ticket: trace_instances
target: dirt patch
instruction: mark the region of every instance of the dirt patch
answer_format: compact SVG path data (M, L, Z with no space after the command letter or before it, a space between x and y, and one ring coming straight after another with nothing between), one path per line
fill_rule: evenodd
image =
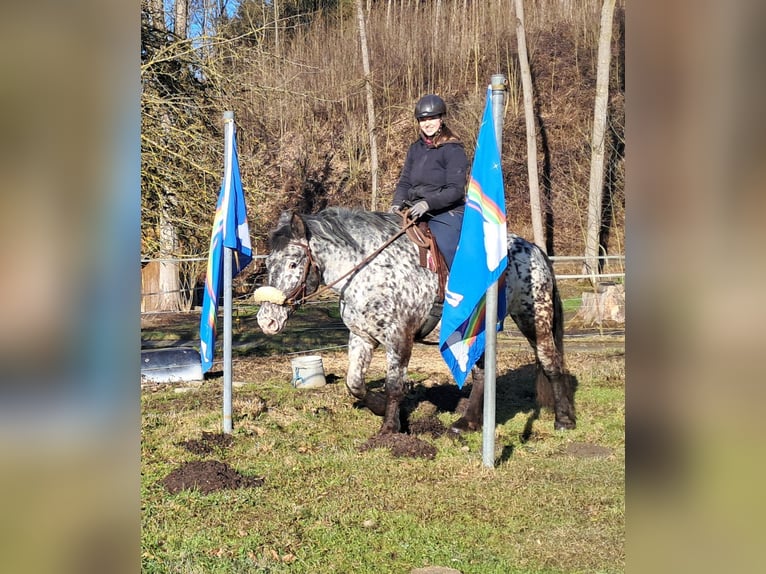
M444 435L447 431L447 429L441 421L433 416L429 416L410 422L409 427L409 433L412 435L420 435L429 434L434 438Z
M183 447L193 454L202 455L206 455L211 453L215 450L223 450L233 443L233 436L224 434L207 432L203 431L201 439L194 439L177 444Z
M195 461L185 463L164 478L161 482L172 495L184 490L191 490L195 489L205 494L220 490L255 487L262 486L266 480L262 477L250 477L244 476L223 462L213 460Z
M563 450L563 454L570 455L579 458L604 458L609 456L613 453L612 449L591 443L574 442L567 445Z
M394 433L390 434L373 436L363 445L358 450L362 452L375 448L388 448L394 457L425 458L430 460L434 459L437 451L434 446L414 436L400 433Z

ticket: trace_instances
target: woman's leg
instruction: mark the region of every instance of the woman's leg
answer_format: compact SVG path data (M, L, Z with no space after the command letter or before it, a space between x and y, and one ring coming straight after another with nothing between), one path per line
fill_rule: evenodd
M428 222L431 231L449 269L451 269L455 254L462 226L464 206L437 214L431 217Z

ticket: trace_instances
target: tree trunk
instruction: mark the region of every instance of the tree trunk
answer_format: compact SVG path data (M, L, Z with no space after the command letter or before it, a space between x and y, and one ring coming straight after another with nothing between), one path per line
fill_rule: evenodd
M163 311L176 312L182 309L178 263L174 261L164 261L176 256L177 240L177 232L170 219L171 208L173 201L171 194L167 194L163 199L164 204L161 208L159 226L159 257L164 260L159 262L159 275L157 285L157 294L155 298L157 302L157 310Z
M148 10L151 16L152 25L157 29L166 30L163 0L148 0Z
M160 261L156 287L157 293L153 300L157 307L153 310L172 312L178 312L182 309L181 300L179 269L178 262L165 260L177 256L178 238L177 230L172 222L172 215L177 203L177 199L173 190L163 183L160 201L159 228L159 257L164 261ZM187 35L188 11L188 0L175 0L174 12L175 18L174 32L179 39L186 39ZM171 139L171 120L169 114L165 113L162 118L162 126L166 135Z
M370 210L377 211L377 192L378 160L376 138L376 126L374 104L366 31L364 13L362 4L362 0L356 0L358 22L361 46L363 68L365 80L366 95L367 103L368 131L370 143L370 154L372 183L371 202Z
M186 39L188 30L188 0L175 0L175 25L174 32L179 39Z
M278 2L277 0L273 0L274 27L275 37L274 47L276 59L280 57L279 42L279 15Z
M602 204L605 154L605 137L607 118L609 73L611 56L612 23L615 4L615 0L605 0L602 7L598 51L597 73L593 128L591 144L591 166L589 188L588 213L586 232L585 258L582 273L592 275L591 283L595 283L595 275L600 271L599 256L599 240L602 216Z
M523 6L523 0L514 0L516 15L516 29L525 113L528 165L529 186L531 213L534 241L545 252L546 247L540 198L539 180L537 164L537 157L536 134L533 102L534 98L526 45Z

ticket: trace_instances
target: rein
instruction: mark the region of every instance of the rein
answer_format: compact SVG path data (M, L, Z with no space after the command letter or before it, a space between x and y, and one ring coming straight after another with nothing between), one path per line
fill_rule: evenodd
M323 286L311 294L305 295L306 283L309 271L312 266L316 266L309 247L301 243L292 243L305 250L307 256L301 281L286 297L285 304L294 307L316 298L321 294L329 290L335 285L350 275L358 271L378 255L393 242L405 233L409 234L408 230L415 225L415 221L411 220L407 217L408 211L402 213L402 226L399 231L387 240L372 253L351 269L332 282ZM292 298L303 292L303 296L295 300Z

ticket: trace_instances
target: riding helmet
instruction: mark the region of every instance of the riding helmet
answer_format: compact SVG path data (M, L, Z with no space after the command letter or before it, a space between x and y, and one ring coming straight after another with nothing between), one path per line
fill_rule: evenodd
M429 117L440 116L446 114L446 103L438 96L433 94L429 94L422 97L417 103L415 107L415 118L418 120Z

